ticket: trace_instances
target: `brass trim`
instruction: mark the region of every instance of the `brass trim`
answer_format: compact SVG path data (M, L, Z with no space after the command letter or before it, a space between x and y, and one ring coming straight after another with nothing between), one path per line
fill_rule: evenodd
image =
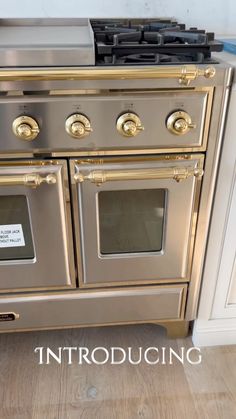
M66 68L36 69L9 69L0 71L0 82L7 81L43 81L76 80L118 80L141 79L177 79L181 85L187 85L192 81L200 77L209 78L215 77L216 71L214 67L200 68L194 65L186 65L184 66L170 66L156 67L132 68L128 67L124 68L108 67L104 68L98 67L72 68L64 67Z
M153 169L133 170L116 170L104 171L106 170L91 171L89 174L77 173L73 176L76 182L81 183L87 180L94 183L98 186L106 182L111 181L120 181L158 179L172 179L179 182L193 176L199 179L203 176L204 172L202 168L198 167L197 168L187 167L171 167L167 168L157 168Z
M53 174L48 174L47 176L43 177L42 176L38 174L32 173L33 174L13 175L1 175L0 178L0 187L3 186L14 186L21 185L30 187L35 188L39 186L44 183L48 184L49 185L55 184L57 183L57 179L55 175Z
M203 155L202 153L192 154L175 154L177 153L170 154L166 154L166 152L163 154L157 154L151 155L147 153L146 155L140 155L136 152L133 156L128 154L125 156L112 156L90 157L86 158L82 157L82 160L78 155L78 158L74 160L76 164L84 165L84 166L92 164L100 165L106 163L110 163L139 162L143 162L158 161L167 162L174 161L172 162L179 161L189 161L199 159L201 159ZM1 161L0 164L1 166Z
M22 155L21 158L24 158L24 160L0 160L0 167L7 167L9 168L13 166L14 167L18 167L16 166L22 167L26 166L33 167L40 167L55 166L60 165L66 161L64 160L56 160L52 159L48 160L34 159L36 160L30 159L32 160L25 159L26 157ZM9 154L9 159L14 157L16 156L10 155Z

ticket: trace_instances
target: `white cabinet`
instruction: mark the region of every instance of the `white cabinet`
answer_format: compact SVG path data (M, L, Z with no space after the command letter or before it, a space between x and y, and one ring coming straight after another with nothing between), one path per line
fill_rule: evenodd
M213 318L225 318L236 317L236 190L235 167L234 168L234 172L232 186L232 193L230 197L226 220L226 225L221 259L219 267L218 278L212 311ZM227 168L225 168L226 172ZM235 139L236 141L236 134Z
M234 84L231 95L226 128L222 151L219 174L218 179L213 210L204 271L202 288L198 313L198 317L194 324L193 339L195 345L202 346L226 344L236 343L236 84Z
M229 296L228 302L230 306L234 309L236 309L236 262L234 258L234 263L233 270L230 283ZM235 313L236 315L236 312Z

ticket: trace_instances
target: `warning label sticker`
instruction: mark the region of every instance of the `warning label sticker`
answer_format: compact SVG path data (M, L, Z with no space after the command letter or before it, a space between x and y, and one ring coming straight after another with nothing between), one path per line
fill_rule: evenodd
M22 247L25 246L25 242L24 237L22 226L21 224L12 224L8 225L0 225L0 248L18 247Z

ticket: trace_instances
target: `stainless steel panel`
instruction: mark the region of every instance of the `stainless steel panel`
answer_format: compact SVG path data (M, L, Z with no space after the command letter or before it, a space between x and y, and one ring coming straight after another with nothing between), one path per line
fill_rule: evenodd
M207 131L209 121L206 117L208 98L208 91L189 91L177 92L165 92L145 94L137 93L129 94L115 93L104 96L100 95L85 95L65 97L50 97L46 99L42 97L27 97L3 98L0 102L0 115L2 122L0 136L0 152L15 151L21 152L26 151L67 151L114 150L132 150L153 148L176 149L206 148ZM12 131L12 124L15 118L24 114L32 116L38 121L40 128L40 133L34 141L24 141L15 137ZM183 109L190 114L192 121L196 124L196 128L181 136L172 134L166 127L166 117L177 109ZM138 114L145 130L133 138L124 137L116 130L116 121L119 115L129 110ZM80 112L90 119L93 130L90 135L82 139L76 139L69 136L65 129L65 122L69 115Z
M105 290L101 291L84 292L69 292L61 294L22 296L15 297L2 297L0 304L0 313L12 312L20 315L18 319L11 321L4 321L0 322L0 332L21 329L29 329L61 327L67 327L132 322L144 322L173 319L182 319L183 317L186 294L186 285L176 286L154 286L134 288L118 289L114 291Z
M17 21L7 21L1 20L0 29L0 66L9 67L21 66L25 67L30 66L64 66L73 65L84 66L95 65L95 59L93 35L89 20L88 19L72 20L69 25L67 21L60 21L56 24L52 24L51 19L44 21L42 26L41 21L35 22L27 20Z
M108 182L99 186L89 181L73 185L73 196L74 215L76 226L76 233L77 251L79 263L79 278L81 286L101 285L122 283L127 284L131 282L140 283L162 281L185 281L190 279L191 253L191 240L194 236L193 216L199 197L199 188L201 182L194 177L190 177L178 183L174 179L138 180ZM167 191L167 199L164 229L163 249L159 252L131 253L108 255L101 255L99 247L99 224L98 193L102 191L141 190L154 190L161 189ZM94 170L117 170L121 171L135 169L142 170L159 168L184 167L196 168L203 159L203 155L182 157L171 160L152 159L144 161L128 161L110 162L92 163L92 159L88 162L81 162L71 161L72 180L75 174L87 174Z
M7 196L12 197L19 196L25 196L27 200L34 250L34 258L28 259L24 257L13 260L0 260L0 292L29 289L30 290L39 288L42 289L75 287L75 278L71 231L70 208L66 163L62 161L58 162L28 162L0 162L0 185L1 183L1 176L5 176L4 179L9 178L14 183L14 175L18 182L19 175L39 174L40 176L52 174L56 177L57 183L51 185L43 184L36 188L20 185L4 186L0 186L0 196Z

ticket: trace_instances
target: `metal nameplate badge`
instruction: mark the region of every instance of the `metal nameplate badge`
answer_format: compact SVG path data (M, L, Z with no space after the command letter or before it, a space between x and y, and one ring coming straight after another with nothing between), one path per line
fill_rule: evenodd
M5 313L0 313L0 322L11 321L13 321L19 319L19 314L17 314L13 312L7 312Z

